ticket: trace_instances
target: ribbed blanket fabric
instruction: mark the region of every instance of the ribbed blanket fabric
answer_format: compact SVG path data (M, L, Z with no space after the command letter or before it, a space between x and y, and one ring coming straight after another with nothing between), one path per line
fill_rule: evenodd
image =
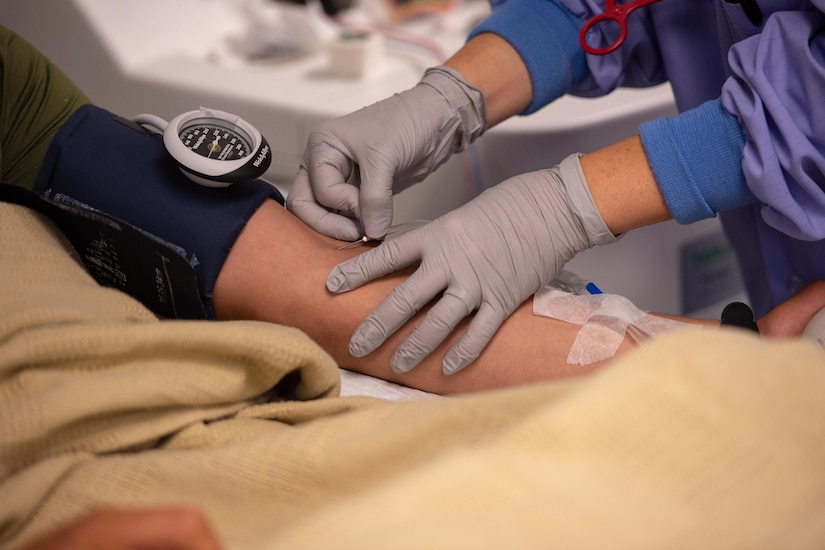
M13 549L100 506L194 505L202 509L228 549L305 548L822 548L825 544L825 351L809 342L772 342L735 330L677 332L629 353L594 376L457 398L395 403L360 397L339 398L337 366L325 352L296 329L257 322L161 322L129 297L95 285L51 223L23 207L0 204L0 547Z

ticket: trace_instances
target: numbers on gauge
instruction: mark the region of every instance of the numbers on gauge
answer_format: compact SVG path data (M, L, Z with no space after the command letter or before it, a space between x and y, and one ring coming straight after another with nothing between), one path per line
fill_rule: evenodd
M186 126L180 131L179 136L182 143L188 148L199 155L211 159L226 161L244 158L252 153L252 140L239 129L231 129L207 122L199 121L192 121L193 123Z

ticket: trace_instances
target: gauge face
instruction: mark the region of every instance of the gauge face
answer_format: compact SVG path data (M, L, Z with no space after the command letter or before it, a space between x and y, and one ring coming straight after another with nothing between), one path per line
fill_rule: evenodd
M239 117L230 113L202 107L197 110L180 114L168 123L161 120L156 122L154 115L142 115L150 125L163 128L163 141L166 148L188 178L199 184L210 187L225 187L235 183L251 181L261 177L270 167L272 159L270 146L256 128Z
M252 151L252 140L246 133L236 127L214 119L203 118L191 120L179 131L179 137L184 146L201 156L210 159L224 161L236 160L247 157Z

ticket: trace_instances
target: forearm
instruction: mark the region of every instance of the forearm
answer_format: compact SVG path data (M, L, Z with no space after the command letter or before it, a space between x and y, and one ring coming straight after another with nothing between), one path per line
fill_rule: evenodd
M489 62L487 67L499 74L513 71L514 67L526 73L530 88L530 97L518 113L527 114L534 112L565 94L585 79L589 72L584 52L579 42L579 34L582 24L582 18L568 10L560 0L521 0L497 3L491 14L470 31L470 44L485 35L494 36L506 44L510 53L515 52L518 59L509 57L504 60L507 64ZM502 75L500 82L506 84L512 80L512 75L506 78ZM503 52L496 46L496 53Z
M314 232L273 201L267 201L252 217L234 245L215 285L214 302L218 319L253 319L283 324L303 330L335 359L342 367L431 392L449 394L475 391L588 374L605 365L599 362L585 367L567 364L567 356L581 327L554 319L533 315L532 300L526 301L507 319L478 360L462 371L450 376L442 375L441 363L447 350L455 344L466 327L466 320L418 367L405 374L394 373L389 366L391 356L397 346L423 317L423 311L373 353L363 358L353 358L348 351L348 343L356 327L392 289L407 276L409 272L399 272L349 292L334 295L326 290L325 280L333 266L363 251L358 247L347 250L336 250L342 243ZM811 285L758 321L760 332L764 337L798 337L815 313L825 306L825 281ZM712 329L719 326L718 320L700 320L668 315L666 317ZM618 354L634 346L629 338L625 338Z
M468 41L466 45L449 59L445 64L459 72L468 83L480 89L484 93L487 109L488 127L492 127L502 121L525 110L532 99L532 85L526 66L514 48L499 36L489 33L483 33Z
M443 344L418 367L405 374L394 374L389 366L390 358L396 347L422 317L422 312L374 352L363 358L353 358L348 352L348 342L356 327L369 313L408 273L398 273L344 294L333 294L326 291L325 280L333 266L358 253L363 249L336 250L341 243L311 231L288 212L269 201L252 217L233 248L215 286L214 302L218 319L257 319L293 326L304 331L328 352L342 367L436 393L459 393L508 386L590 373L602 365L597 363L586 367L567 364L566 358L580 327L553 319L533 315L531 301L527 301L507 319L479 359L467 368L451 376L442 375L441 363L447 350L455 344L467 325L461 324ZM632 346L627 338L620 351Z
M811 283L801 289L789 299L776 307L757 321L760 334L766 337L779 338L796 338L800 337L808 324L819 311L825 307L825 281L820 280Z
M616 235L637 228L668 220L671 216L650 166L640 138L635 136L581 157L581 166L595 203L609 229Z

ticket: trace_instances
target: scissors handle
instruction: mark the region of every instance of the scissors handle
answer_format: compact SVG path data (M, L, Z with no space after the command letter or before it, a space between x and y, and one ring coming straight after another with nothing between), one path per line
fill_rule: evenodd
M625 40L627 35L627 18L631 12L637 9L659 1L660 0L636 0L620 4L616 4L615 0L606 0L605 5L605 11L592 17L585 23L581 29L579 38L581 45L585 52L594 55L605 55L614 51L620 47ZM597 48L589 45L586 38L589 31L597 26L607 22L618 25L619 33L616 39L605 47Z

